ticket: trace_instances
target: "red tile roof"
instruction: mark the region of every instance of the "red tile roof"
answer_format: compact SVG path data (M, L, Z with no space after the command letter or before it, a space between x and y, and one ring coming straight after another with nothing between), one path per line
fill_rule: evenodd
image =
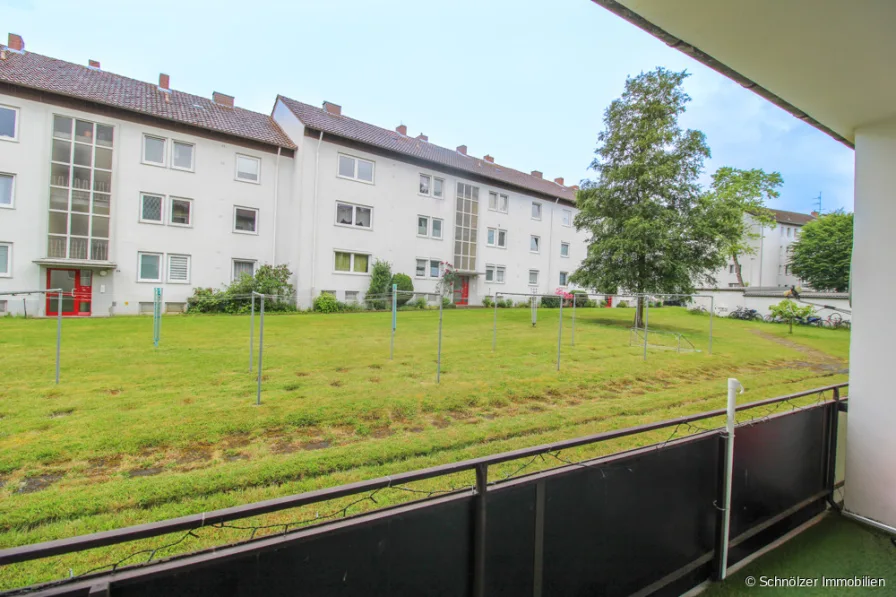
M421 140L341 115L334 115L321 108L302 103L283 96L277 96L306 127L329 134L402 154L483 177L571 202L575 201L576 190L566 186L471 156Z
M802 226L815 219L817 219L813 215L787 211L771 209L775 216L777 222L782 224Z
M0 81L11 84L97 103L263 143L291 149L296 147L270 116L244 109L219 106L209 99L178 91L162 92L156 84L139 81L109 72L90 68L30 52L20 53L8 50L6 60L0 61Z

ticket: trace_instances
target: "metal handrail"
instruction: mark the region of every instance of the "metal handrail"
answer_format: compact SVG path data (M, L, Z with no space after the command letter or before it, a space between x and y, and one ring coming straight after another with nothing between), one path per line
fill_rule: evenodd
M365 492L456 473L480 470L485 467L519 459L611 440L726 415L727 410L724 408L629 428L604 432L501 453L374 479L198 514L57 540L0 550L0 566L70 553L178 532L191 530L230 521L284 510ZM849 385L845 382L736 406L738 412L828 391L836 391ZM834 400L845 400L839 396Z

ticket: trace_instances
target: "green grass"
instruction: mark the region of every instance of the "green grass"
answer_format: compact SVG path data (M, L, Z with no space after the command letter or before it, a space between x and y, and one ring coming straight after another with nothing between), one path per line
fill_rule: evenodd
M394 360L389 360L389 314L269 315L266 319L263 405L255 406L255 374L248 372L249 316L176 316L164 318L160 348L152 348L152 318L76 319L64 321L61 384L53 384L55 320L0 319L0 348L7 357L0 398L0 546L21 545L215 509L722 407L727 377L736 375L748 389L739 400L752 401L847 380L848 331L799 327L791 337L784 326L715 318L713 355L707 353L709 317L674 308L651 309L651 328L682 333L702 352L682 353L655 348L644 363L640 346L628 346L632 309L579 309L573 347L569 309L564 310L562 369L556 372L558 310L540 310L538 327L531 327L528 309L500 309L496 352L492 352L492 310L445 310L441 384L435 384L438 312L400 312ZM81 572L133 551L134 544L2 569L0 589ZM669 430L569 451L564 458L584 458L668 438ZM245 532L213 530L160 555L245 538ZM289 521L339 510L347 501L264 516L264 523ZM470 485L469 475L415 484L421 491ZM396 490L379 493L377 504L395 503L419 496ZM513 473L521 463L508 463L489 472L497 476ZM656 334L650 340L667 345L671 336ZM164 537L139 545L164 545ZM351 512L375 506L365 501Z
M896 591L896 548L889 537L840 516L832 514L780 547L765 554L721 583L712 585L701 597L727 597L757 595L780 597L796 594L807 597L835 596L893 595ZM822 587L822 579L865 577L885 579L886 586L872 588ZM772 584L775 577L786 579L794 577L817 579L817 587L759 586L763 576ZM746 583L748 577L755 579L757 584L751 588Z

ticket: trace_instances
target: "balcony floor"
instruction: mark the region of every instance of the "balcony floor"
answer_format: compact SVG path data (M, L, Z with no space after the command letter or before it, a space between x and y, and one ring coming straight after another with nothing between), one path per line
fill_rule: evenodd
M818 523L783 545L765 554L721 583L711 585L700 597L725 597L760 594L767 597L791 595L797 594L804 597L827 596L896 595L896 547L889 536L833 513L831 513ZM783 578L796 577L819 579L817 587L747 587L745 581L749 576L759 580L762 576ZM851 578L857 576L887 579L884 588L864 588L822 587L821 578Z

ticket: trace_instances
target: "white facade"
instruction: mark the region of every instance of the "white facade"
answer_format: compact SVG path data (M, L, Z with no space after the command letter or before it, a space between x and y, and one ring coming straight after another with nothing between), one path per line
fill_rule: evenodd
M0 106L14 109L16 122L15 138L0 137L0 173L14 175L14 204L0 207L0 242L11 256L8 273L0 275L0 291L47 289L49 268L77 272L87 293L74 305L67 298L62 312L78 311L82 315L135 314L152 303L154 288L161 287L168 310L180 310L195 287L218 287L231 281L235 259L256 263L291 263L286 240L274 234L275 223L288 216L293 159L279 156L274 148L205 136L202 131L166 125L161 119L157 126L0 93ZM0 296L0 306L12 313L46 314L46 301L40 297L16 298ZM238 181L235 167L238 154L259 162L260 174L258 182ZM257 214L255 233L234 231L234 209L239 206ZM154 145L146 156L143 145L146 135ZM77 128L65 134L64 121ZM88 239L82 237L83 231L98 233ZM143 212L143 195L149 203ZM141 276L140 259L146 260ZM77 165L92 162L95 167Z

